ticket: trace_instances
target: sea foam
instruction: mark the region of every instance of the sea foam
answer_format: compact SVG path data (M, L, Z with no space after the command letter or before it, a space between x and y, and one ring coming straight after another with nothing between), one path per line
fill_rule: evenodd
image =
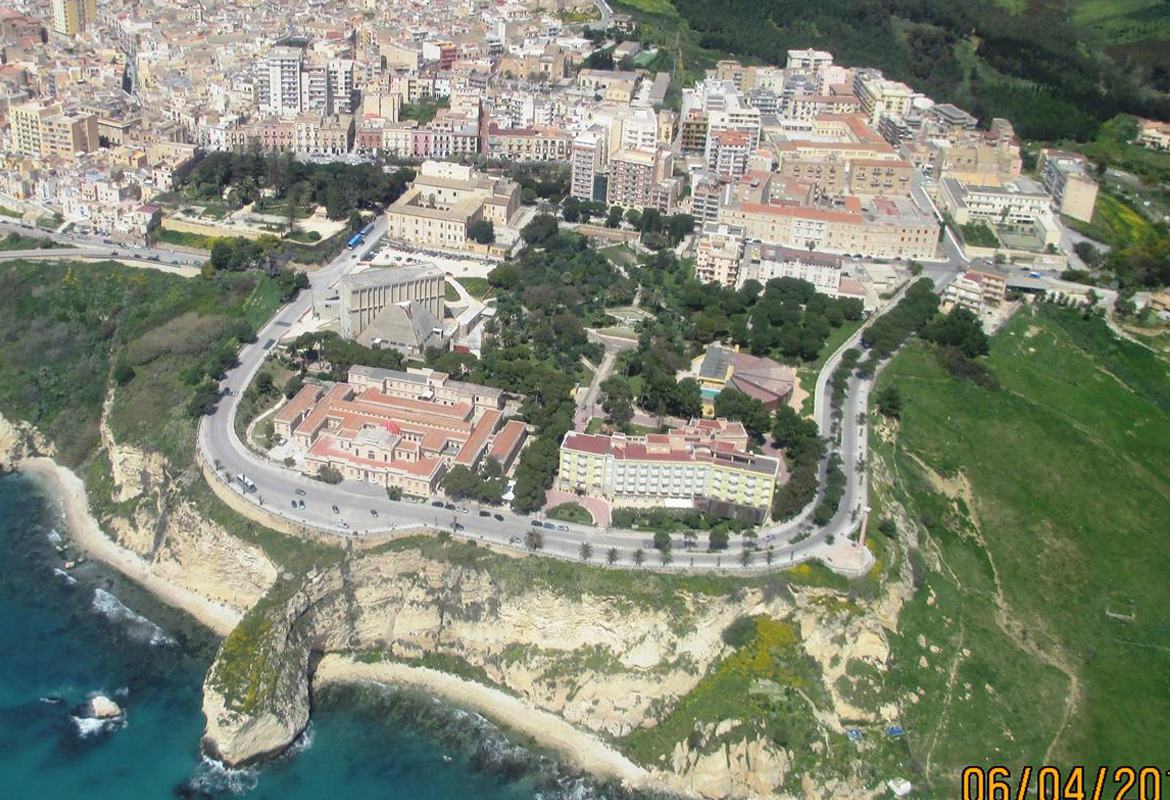
M155 623L125 606L116 596L102 589L96 588L92 605L94 611L114 622L124 625L130 636L136 640L146 642L154 646L165 645L173 645L178 643Z

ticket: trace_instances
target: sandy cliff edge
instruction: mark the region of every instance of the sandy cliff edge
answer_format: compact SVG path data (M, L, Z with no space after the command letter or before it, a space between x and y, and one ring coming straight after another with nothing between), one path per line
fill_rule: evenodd
M45 457L36 457L19 461L18 469L44 486L59 504L64 514L68 530L75 543L91 557L102 561L143 586L163 601L186 612L219 635L226 636L243 617L240 612L170 582L154 573L145 559L111 541L102 531L97 521L90 512L87 493L83 481L70 470Z
M397 663L363 663L342 655L328 654L318 663L314 676L314 685L320 686L332 683L372 683L419 688L455 705L471 709L506 727L531 737L541 745L555 750L589 773L618 780L635 787L662 786L648 772L596 737L578 729L559 717L538 708L531 702L444 672Z

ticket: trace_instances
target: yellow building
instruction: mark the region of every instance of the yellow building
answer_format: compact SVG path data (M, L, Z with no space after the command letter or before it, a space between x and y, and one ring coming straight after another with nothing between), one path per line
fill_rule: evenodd
M71 36L77 35L97 19L96 0L52 0L53 30L59 34Z
M73 158L77 152L90 152L98 148L98 128L97 117L91 114L64 113L59 105L45 105L35 102L13 105L9 110L9 118L13 151L34 158L46 158L54 155L69 159Z
M567 432L561 446L557 485L560 490L604 498L619 507L648 507L701 508L716 514L762 521L767 517L775 489L783 470L781 459L757 455L748 451L748 436L741 423L722 419L693 421L689 425L666 433L635 437Z

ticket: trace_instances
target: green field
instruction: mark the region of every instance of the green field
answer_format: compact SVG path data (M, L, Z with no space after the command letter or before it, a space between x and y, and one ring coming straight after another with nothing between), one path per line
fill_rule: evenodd
M1107 191L1099 191L1091 222L1087 224L1074 220L1069 224L1080 232L1100 242L1121 248L1140 241L1155 232L1155 228L1149 220L1121 198Z
M925 796L956 797L958 775L966 764L1079 764L1164 763L1170 753L1162 722L1170 711L1170 664L1165 609L1170 601L1165 540L1170 522L1170 385L1166 362L1145 347L1115 339L1098 317L1086 321L1076 312L1044 307L1035 314L1023 311L994 339L988 364L1000 387L985 388L947 376L926 347L916 343L895 358L878 383L898 386L904 406L899 425L872 433L875 515L899 519L904 571L916 590L900 616L889 683L900 697L909 755L922 771L915 783Z

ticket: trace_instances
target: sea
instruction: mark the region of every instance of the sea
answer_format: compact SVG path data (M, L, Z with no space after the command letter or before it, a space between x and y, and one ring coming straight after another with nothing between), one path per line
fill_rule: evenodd
M598 783L474 713L451 706L419 692L375 686L332 687L317 694L309 729L286 754L253 768L231 770L201 755L201 685L219 641L182 612L172 609L102 565L87 561L65 567L80 554L72 548L55 504L33 482L17 473L0 477L0 795L8 800L158 800L162 798L246 798L250 800L424 800L588 800L627 800L633 796L618 786ZM103 724L84 718L77 708L98 693L113 699L126 711L122 719Z

